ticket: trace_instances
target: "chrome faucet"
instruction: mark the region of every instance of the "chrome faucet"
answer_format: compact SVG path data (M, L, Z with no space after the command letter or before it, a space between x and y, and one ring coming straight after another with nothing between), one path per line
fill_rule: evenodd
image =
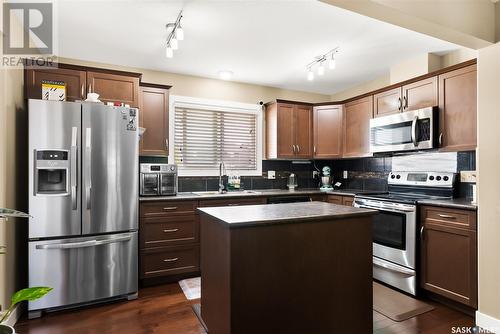
M223 180L223 175L227 174L226 173L226 170L225 165L223 161L221 161L219 165L219 188L218 192L221 194L225 192L226 191Z

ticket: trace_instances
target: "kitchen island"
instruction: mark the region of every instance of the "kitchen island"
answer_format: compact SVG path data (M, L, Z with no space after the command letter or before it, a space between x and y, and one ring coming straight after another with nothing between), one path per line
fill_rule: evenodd
M209 332L213 334L280 333L372 333L372 217L376 211L343 206L321 202L225 207L199 208L201 223L201 316Z

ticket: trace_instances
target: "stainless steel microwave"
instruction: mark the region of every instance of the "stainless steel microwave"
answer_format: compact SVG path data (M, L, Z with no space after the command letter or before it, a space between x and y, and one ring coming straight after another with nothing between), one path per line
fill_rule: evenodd
M409 151L416 150L431 149L437 147L437 141L436 136L438 132L438 107L429 107L421 109L375 118L370 120L370 149L371 153L384 152Z
M178 181L177 172L177 166L172 164L140 164L140 196L168 196L177 194L177 185Z

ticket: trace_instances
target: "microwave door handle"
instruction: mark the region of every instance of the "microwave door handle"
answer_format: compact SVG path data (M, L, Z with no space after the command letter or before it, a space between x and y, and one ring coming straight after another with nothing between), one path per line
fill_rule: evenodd
M77 141L78 127L72 127L71 147L70 152L70 167L71 171L70 172L71 192L71 196L72 210L77 210L77 170L78 160L77 153L78 155Z
M412 141L414 146L416 147L418 146L417 139L417 135L416 131L417 127L418 116L415 116L412 122L411 129L411 139Z

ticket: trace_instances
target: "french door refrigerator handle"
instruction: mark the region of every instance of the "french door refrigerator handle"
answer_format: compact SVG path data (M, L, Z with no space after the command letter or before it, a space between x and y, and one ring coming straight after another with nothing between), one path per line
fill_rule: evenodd
M91 240L87 241L78 242L70 243L50 244L46 244L36 245L35 249L70 249L87 247L91 247L97 245L97 240Z
M124 236L112 238L101 240L96 241L96 245L100 245L109 244L113 243L130 241L132 237L131 235L128 235Z
M71 172L70 170L71 177L71 196L72 210L77 210L77 174L78 158L77 156L78 152L77 141L78 127L72 127L71 147L70 152L70 166Z
M87 211L91 209L91 191L92 187L91 178L91 128L86 128L86 145L85 152L86 156L85 159L85 174L86 172L85 179L86 186L85 193L85 198Z

